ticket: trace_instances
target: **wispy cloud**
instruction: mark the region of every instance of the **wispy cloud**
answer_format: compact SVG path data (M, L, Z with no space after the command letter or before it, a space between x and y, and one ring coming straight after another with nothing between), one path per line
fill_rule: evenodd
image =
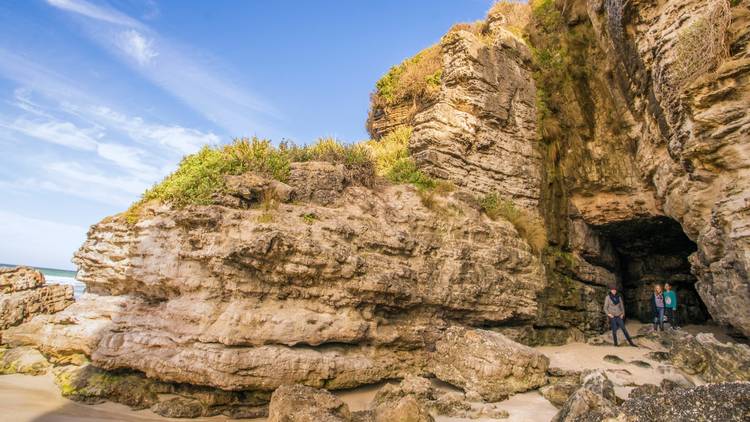
M259 98L237 83L232 81L230 75L217 64L218 60L206 52L197 52L193 46L186 46L162 36L152 28L116 10L95 5L82 0L47 0L50 5L87 19L82 22L86 34L108 52L125 60L134 70L234 136L271 131L268 121L282 118L277 110L266 101Z
M145 65L151 62L158 55L153 46L153 39L146 38L136 30L130 29L120 33L117 39L117 44L121 50L133 58L139 65Z
M102 6L95 5L85 1L71 0L47 0L47 3L57 8L93 19L121 26L140 27L141 25L138 21L114 9Z
M85 109L78 108L75 110L100 122L128 133L131 138L138 142L154 142L162 146L178 151L183 154L189 154L197 151L201 146L218 144L220 140L218 136L210 132L206 133L195 129L174 125L168 125L149 123L138 117L132 117L102 106Z
M96 134L89 130L79 128L71 122L51 121L33 121L20 118L10 123L2 123L0 120L0 126L13 130L34 138L71 148L83 150L97 150L97 145Z

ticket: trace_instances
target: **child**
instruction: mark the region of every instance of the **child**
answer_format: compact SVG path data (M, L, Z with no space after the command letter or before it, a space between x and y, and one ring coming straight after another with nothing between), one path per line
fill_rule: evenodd
M654 331L660 330L663 331L664 309L664 297L662 293L662 289L661 285L654 285L654 293L651 300L651 306L654 317Z
M630 346L637 347L632 340L624 324L624 305L621 296L617 294L617 289L615 285L609 285L610 293L605 298L603 310L606 315L608 316L611 327L614 345L618 346L617 332L618 328L622 330L626 339Z
M672 329L676 329L679 328L677 324L677 299L676 292L672 291L672 287L669 283L665 283L664 287L665 291L663 295L665 304L665 310L666 316L669 322Z

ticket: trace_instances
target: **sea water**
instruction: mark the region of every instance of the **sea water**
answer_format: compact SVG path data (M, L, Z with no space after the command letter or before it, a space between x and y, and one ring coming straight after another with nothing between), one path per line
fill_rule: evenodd
M85 284L79 281L75 277L77 272L72 271L39 267L33 267L43 273L48 284L64 284L73 286L74 296L77 299L85 292ZM15 267L15 265L4 264L0 264L0 267Z

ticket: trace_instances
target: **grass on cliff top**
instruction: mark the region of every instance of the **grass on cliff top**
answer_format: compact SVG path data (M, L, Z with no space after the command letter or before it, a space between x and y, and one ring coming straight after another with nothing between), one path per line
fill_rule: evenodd
M388 72L376 82L376 88L371 97L374 106L385 107L408 100L418 101L432 99L439 89L442 76L442 62L439 45L434 45L423 50L414 56L405 60L401 63L390 68Z
M509 200L502 198L496 193L492 192L481 199L480 206L487 216L494 220L498 218L503 218L510 222L527 242L535 252L539 253L546 247L547 243L546 229L542 220L526 210L519 208Z
M225 192L225 175L237 175L250 171L285 183L289 179L291 162L324 161L344 165L352 179L365 186L370 186L376 174L396 184L404 183L413 184L420 190L436 188L437 182L419 171L408 152L408 141L411 134L411 128L401 128L380 139L357 144L345 144L331 138L322 138L312 145L300 146L289 143L282 143L275 148L269 140L254 138L237 139L231 144L214 147L204 146L199 152L185 157L174 172L145 192L140 200L132 205L125 213L125 217L130 224L138 221L142 205L150 201L158 201L179 208L189 205L209 205L214 203L216 194Z

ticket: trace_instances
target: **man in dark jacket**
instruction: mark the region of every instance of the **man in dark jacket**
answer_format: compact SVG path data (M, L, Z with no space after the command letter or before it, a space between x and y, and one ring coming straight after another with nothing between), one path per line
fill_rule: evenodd
M616 285L609 285L610 293L605 297L603 311L608 316L612 332L613 340L615 346L618 346L617 332L618 328L622 330L627 341L632 347L637 347L632 340L625 326L624 319L625 314L623 301L621 296L618 294Z

